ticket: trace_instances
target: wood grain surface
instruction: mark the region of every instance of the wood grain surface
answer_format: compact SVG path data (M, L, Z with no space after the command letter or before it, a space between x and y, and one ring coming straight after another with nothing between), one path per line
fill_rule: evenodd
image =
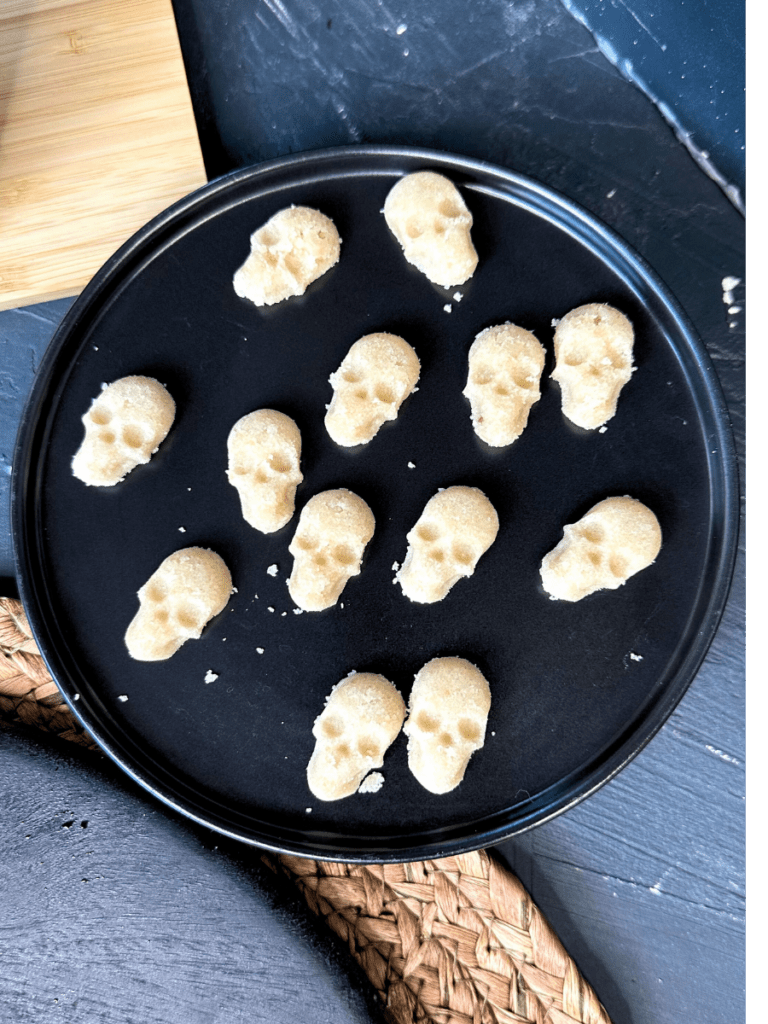
M0 309L76 294L115 250L141 225L183 195L205 183L206 178L170 0L80 0L7 0L0 7Z

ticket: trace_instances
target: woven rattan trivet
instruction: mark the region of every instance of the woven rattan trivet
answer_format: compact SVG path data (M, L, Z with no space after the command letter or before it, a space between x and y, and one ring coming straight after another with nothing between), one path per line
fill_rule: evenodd
M318 861L286 856L263 858L274 871L284 873L300 888L310 908L342 938L375 987L387 1018L395 1024L506 1024L528 1022L543 1024L611 1024L606 1012L515 875L492 854L480 851L456 857L391 865L359 865ZM20 602L0 597L0 720L31 725L95 750L97 745L78 725L51 678L38 651Z

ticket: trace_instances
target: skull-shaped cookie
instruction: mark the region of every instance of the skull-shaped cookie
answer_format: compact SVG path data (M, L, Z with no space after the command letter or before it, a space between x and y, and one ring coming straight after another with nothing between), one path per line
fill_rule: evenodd
M141 376L128 376L103 387L102 391L82 418L85 429L85 437L72 462L73 475L90 486L112 486L123 480L126 475L138 465L147 463L169 431L175 416L175 403L163 385L152 378Z
M440 657L428 662L415 677L409 702L409 715L403 729L408 739L408 761L410 770L422 786L434 794L442 794L454 790L462 780L472 754L483 746L491 703L490 687L483 674L471 663L459 657Z
M459 191L453 183L443 176L434 172L424 171L410 174L400 179L390 191L384 205L384 216L388 226L402 247L406 259L434 283L443 287L450 287L464 283L473 275L478 259L470 234L473 219Z
M375 519L367 503L351 491L342 488L322 492L312 497L301 512L297 528L288 549L294 557L294 565L288 581L289 592L296 605L306 611L320 611L335 605L350 577L359 574L363 553L375 530Z
M562 394L562 409L565 416L578 426L588 429L600 427L615 415L617 403L621 389L629 381L633 371L632 361L634 336L633 328L627 317L609 305L595 303L579 307L571 311L558 322L554 336L554 348L556 359L556 368L551 377L559 383Z
M385 753L400 731L405 715L405 704L396 686L379 674L353 672L334 687L313 727L316 744L307 768L307 777L310 790L319 800L330 801L346 797L356 792L364 778L371 770L382 766Z
M531 407L540 398L539 383L545 360L545 350L532 333L510 323L487 328L478 335L469 350L467 383L463 393L470 401L473 427L478 436L489 445L496 447L508 446L519 437L526 425Z
M384 422L394 420L404 399L413 391L419 378L420 366L419 360L413 348L399 336L386 333L374 333L361 338L353 344L339 367L329 378L334 394L325 418L325 424L331 438L339 445L348 447L370 442Z
M430 603L442 600L458 580L472 575L479 560L495 540L499 526L497 513L488 498L477 488L458 485L441 490L428 501L421 516L407 536L409 546L403 564L395 578L399 582L406 597L415 602Z
M228 481L238 490L244 519L256 529L264 533L272 533L286 525L293 515L296 489L303 478L300 468L301 434L294 421L283 413L269 409L259 409L243 417L234 424L228 437Z
M654 513L639 501L628 496L607 498L595 505L575 524L565 525L563 540L543 558L540 570L544 590L553 598L573 602L601 589L616 589L625 583L630 577L653 563L661 547L662 538L659 524Z
M251 253L234 275L233 286L237 295L248 299L258 306L274 304L292 296L302 295L310 284L324 274L338 262L340 251L340 238L332 220L318 211L307 207L291 206L276 213L251 235Z
M199 639L207 622L224 609L232 592L231 574L221 557L211 550L195 547L189 547L175 552L165 559L138 592L140 607L125 633L125 643L132 658L142 661L156 661L168 659L189 639Z

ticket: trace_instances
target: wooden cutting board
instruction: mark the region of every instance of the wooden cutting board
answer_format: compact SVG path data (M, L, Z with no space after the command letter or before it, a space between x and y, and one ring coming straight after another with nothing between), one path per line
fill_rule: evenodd
M141 225L179 198L205 183L206 178L170 0L0 0L0 310L77 294L112 253Z

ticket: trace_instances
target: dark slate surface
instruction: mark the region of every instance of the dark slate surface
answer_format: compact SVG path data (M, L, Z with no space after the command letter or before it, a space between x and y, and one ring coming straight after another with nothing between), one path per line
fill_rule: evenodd
M743 284L724 303L723 278L744 278L743 220L718 186L697 165L650 100L605 59L591 35L555 0L435 5L405 0L396 7L369 0L327 3L178 0L175 5L209 175L288 152L363 141L427 145L489 160L540 179L602 218L640 252L675 293L709 350L726 394L741 458L744 441ZM257 852L223 840L159 807L107 762L25 731L0 732L0 868L1 1020L86 1022L373 1021L381 1019L368 986L330 935L314 924L292 893L263 869ZM669 1024L688 1019L710 1024L744 1017L744 777L743 558L741 554L726 615L704 665L677 710L651 744L607 786L568 813L498 848L541 907L618 1024ZM14 435L38 360L69 303L63 301L0 313L0 573L12 589L8 485ZM731 5L709 3L707 11L725 25Z

